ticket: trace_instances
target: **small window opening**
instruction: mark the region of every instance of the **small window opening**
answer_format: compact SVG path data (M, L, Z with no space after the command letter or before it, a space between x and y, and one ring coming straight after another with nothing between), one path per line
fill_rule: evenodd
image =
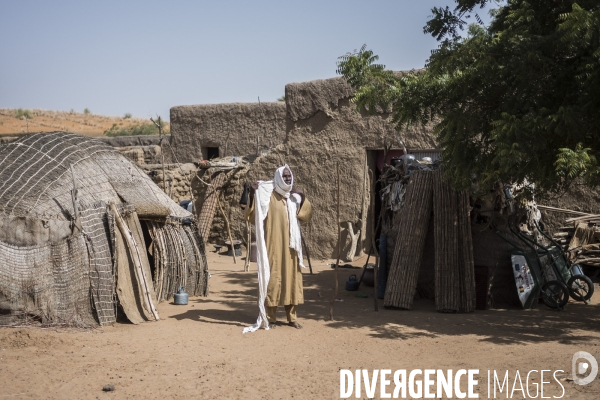
M219 156L219 148L217 147L206 147L206 159L210 160L214 158L218 158Z

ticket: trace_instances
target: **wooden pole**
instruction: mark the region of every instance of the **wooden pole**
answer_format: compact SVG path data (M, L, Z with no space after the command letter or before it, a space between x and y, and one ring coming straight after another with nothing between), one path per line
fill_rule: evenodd
M251 244L251 230L250 225L248 221L245 221L247 236L247 242L246 247L247 251L246 258L244 266L244 271L247 272L249 271L250 258Z
M303 244L305 252L306 252L307 258L308 261L310 274L313 275L313 272L310 257L308 246L306 244L303 236L301 235L302 244Z
M365 156L363 168L363 176L362 193L361 216L361 234L359 238L359 247L360 245L359 257L363 255L364 251L363 247L366 246L367 229L367 222L368 206L366 200L368 172L368 152L369 151L365 150Z
M161 161L163 176L163 189L165 193L167 193L166 180L166 176L164 158L164 150L162 142L163 141L162 124L161 118L159 115L156 122L153 118L149 119L157 126L159 133L159 143L161 150Z
M334 295L330 303L329 312L329 319L333 321L333 309L334 303L338 295L338 270L340 258L341 249L340 248L341 232L340 217L340 185L339 162L336 166L337 176L337 219L338 233L337 254L337 258L335 266L334 275Z
M225 220L227 230L230 244L231 246L234 263L235 264L237 264L236 259L235 253L235 249L230 229L229 221L220 203L219 198L219 193L215 191L216 199L217 204Z
M374 304L374 310L378 313L377 288L377 275L379 263L379 254L376 243L375 237L381 218L381 213L378 219L377 226L376 228L375 223L372 224L371 237L372 247L375 252L374 280L373 292ZM373 172L369 169L369 174L372 185L371 192L371 202L373 209L373 216L375 216L375 194L376 184Z
M73 189L71 193L72 195L73 208L74 208L73 222L74 226L81 231L82 231L82 229L80 225L79 216L78 200L77 198L78 192L75 173L74 170L72 163L70 166L73 182Z

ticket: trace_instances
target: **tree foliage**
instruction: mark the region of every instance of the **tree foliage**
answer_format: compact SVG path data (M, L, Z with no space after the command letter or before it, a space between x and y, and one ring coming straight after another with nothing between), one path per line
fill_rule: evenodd
M433 18L423 27L425 32L433 35L439 42L439 47L432 52L425 69L401 74L393 73L375 61L379 58L364 46L359 50L339 58L338 71L357 91L353 100L357 105L373 112L380 107L391 109L395 126L400 131L414 124L432 124L442 149L446 174L457 188L466 188L475 181L484 189L499 181L519 184L540 194L563 190L576 178L591 186L600 184L600 167L596 159L600 145L600 3L596 0L510 0L491 12L492 22L486 27L475 13L476 24L467 25L466 19L490 0L457 0L457 8L433 8Z

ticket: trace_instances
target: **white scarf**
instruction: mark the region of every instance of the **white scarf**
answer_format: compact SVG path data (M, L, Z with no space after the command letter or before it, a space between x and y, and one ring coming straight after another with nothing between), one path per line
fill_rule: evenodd
M276 170L274 181L258 181L258 188L255 192L254 200L255 214L255 222L257 249L257 263L259 290L259 297L258 301L259 315L255 324L243 329L243 333L253 332L261 328L268 330L269 326L264 303L266 298L268 285L270 277L270 268L264 233L264 221L267 216L272 192L275 190L287 199L287 203L288 218L290 229L290 248L296 250L298 256L299 264L302 268L306 268L303 263L302 246L300 228L299 222L296 217L298 209L301 203L301 197L297 194L290 194L293 183L293 174L292 177L292 184L288 185L284 183L282 176L283 169L290 168L286 165Z
M274 189L285 198L289 199L291 190L293 185L293 175L287 164L276 170L274 178ZM290 171L291 179L291 183L288 185L284 180L282 175L285 169L289 169L287 170Z

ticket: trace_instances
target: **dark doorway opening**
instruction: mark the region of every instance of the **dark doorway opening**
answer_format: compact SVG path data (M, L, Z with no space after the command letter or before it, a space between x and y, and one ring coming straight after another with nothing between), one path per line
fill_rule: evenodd
M148 221L140 220L140 225L142 229L144 242L146 247L146 250L151 272L152 276L154 282L156 282L155 269L155 264L153 254L155 250L153 242L149 231L150 227L149 226L150 222Z
M219 156L219 148L217 147L206 147L205 150L206 155L205 159L210 160L214 158L218 158Z

